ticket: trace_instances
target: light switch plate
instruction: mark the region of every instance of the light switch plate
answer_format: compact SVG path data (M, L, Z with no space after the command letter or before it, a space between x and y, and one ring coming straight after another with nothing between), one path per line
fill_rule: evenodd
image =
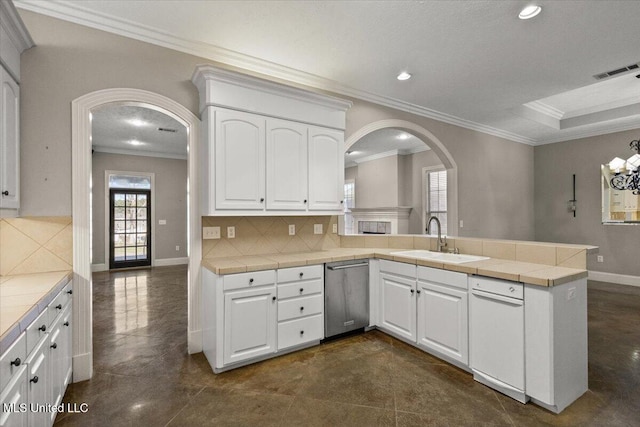
M314 234L322 234L323 232L323 228L322 224L314 224Z
M203 239L220 239L220 227L203 227Z
M598 255L597 258L597 262L599 263L603 263L604 261L604 257L602 255Z
M234 238L235 238L235 228L234 226L231 226L227 227L227 238L231 239Z
M295 224L290 224L288 227L288 233L290 236L294 236L296 233L295 228Z
M463 228L463 220L460 220L459 223L459 227L462 228Z
M338 224L333 224L332 229L332 230L335 235L338 231Z
M167 223L165 219L161 219L158 221L159 225L166 225L166 223Z

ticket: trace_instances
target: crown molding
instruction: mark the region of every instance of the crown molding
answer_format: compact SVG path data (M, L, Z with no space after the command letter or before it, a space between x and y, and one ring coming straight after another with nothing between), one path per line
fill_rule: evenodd
M560 136L543 140L535 144L535 146L546 145L554 143L562 142L585 138L596 136L631 130L640 130L640 123L637 119L635 122L619 124L602 127L598 127L598 129L591 129L573 133L570 135Z
M27 49L31 48L35 45L20 16L11 1L0 1L0 19L2 26L6 31L8 36L18 49L20 53Z
M523 105L537 112L551 117L557 120L561 120L565 114L564 112L540 101L532 101Z

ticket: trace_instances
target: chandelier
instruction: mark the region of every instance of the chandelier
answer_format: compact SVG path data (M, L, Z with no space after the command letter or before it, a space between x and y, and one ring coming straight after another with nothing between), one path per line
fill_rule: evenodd
M631 150L635 150L637 154L635 154L625 161L625 160L617 157L610 161L609 166L610 170L616 174L610 180L611 187L620 190L632 190L634 195L640 195L640 139L631 141L629 145Z

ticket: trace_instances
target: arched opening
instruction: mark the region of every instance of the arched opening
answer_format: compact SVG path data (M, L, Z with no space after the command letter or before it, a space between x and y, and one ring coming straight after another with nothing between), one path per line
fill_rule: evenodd
M448 234L454 236L458 236L458 198L457 165L451 154L438 138L429 131L414 123L402 120L389 119L374 122L367 125L350 135L345 142L345 152L350 152L357 142L376 132L387 129L394 129L412 136L423 142L439 160L446 171L447 183L446 191L448 202L448 207L446 215L448 225ZM343 221L341 225L341 233L345 233L345 225ZM424 223L424 218L420 221Z
M198 164L198 139L200 121L195 115L183 106L164 96L143 90L122 88L96 91L78 98L72 102L72 193L74 289L73 312L75 326L73 333L73 377L75 382L91 378L93 369L92 329L93 325L92 313L91 242L91 184L92 164L91 129L92 111L111 104L131 105L156 110L173 118L187 128L187 167L188 171L187 186L188 212L187 216L188 252L189 263L188 270L188 332L188 345L190 353L201 352L200 299L201 220L199 211Z

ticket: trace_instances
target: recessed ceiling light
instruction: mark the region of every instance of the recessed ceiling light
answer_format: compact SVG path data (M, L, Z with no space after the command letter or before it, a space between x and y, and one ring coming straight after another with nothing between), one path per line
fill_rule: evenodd
M144 121L139 119L134 118L132 119L128 119L127 122L132 125L137 127L141 127L147 125L147 122Z
M405 133L400 133L402 134L399 134L396 138L400 140L406 140L410 138L410 136L409 135Z
M131 145L137 146L144 145L144 143L140 141L133 139L134 140L130 140L127 142Z
M518 16L519 18L523 20L530 19L538 15L541 11L541 7L537 5L529 5L522 9Z
M409 74L409 73L404 71L399 74L398 73L397 79L401 81L403 81L407 80L411 78L411 74Z

